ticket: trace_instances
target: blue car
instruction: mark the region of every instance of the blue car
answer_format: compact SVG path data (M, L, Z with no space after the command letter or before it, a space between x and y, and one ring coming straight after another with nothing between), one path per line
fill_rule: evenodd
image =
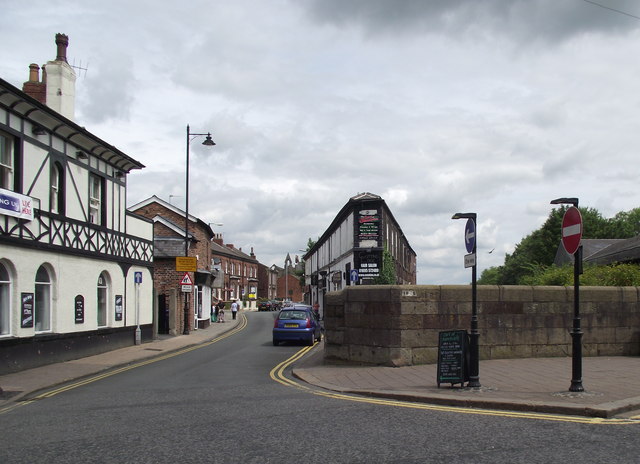
M314 314L311 306L307 305L296 304L284 308L279 312L274 322L273 333L273 345L276 346L282 341L301 341L311 346L317 341L321 341L322 337L321 324Z

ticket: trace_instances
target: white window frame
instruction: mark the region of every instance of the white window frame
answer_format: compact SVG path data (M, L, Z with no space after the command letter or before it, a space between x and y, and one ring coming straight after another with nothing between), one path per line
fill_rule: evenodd
M99 276L97 284L96 303L96 321L98 328L107 327L109 320L108 316L109 298L109 277L106 271L103 271Z
M5 265L0 261L0 337L6 336L10 336L12 332L11 327L11 274Z
M14 177L14 169L13 142L12 138L0 132L0 188L14 191L15 182Z
M52 332L52 279L49 270L43 265L41 265L36 272L35 284L34 307L34 323L36 333ZM47 280L39 280L38 275L42 269L46 273Z
M89 222L97 225L101 225L102 217L102 178L99 176L91 173L89 176Z

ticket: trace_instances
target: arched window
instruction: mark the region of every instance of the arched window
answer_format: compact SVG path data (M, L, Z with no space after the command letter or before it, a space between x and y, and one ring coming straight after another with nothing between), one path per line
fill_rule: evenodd
M51 167L50 182L51 186L50 197L50 211L53 213L64 214L65 210L64 205L65 205L64 200L65 195L64 192L64 173L62 165L56 161Z
M107 318L108 286L108 275L104 272L102 272L99 277L97 285L97 323L98 327L102 327L107 326Z
M4 265L0 262L0 335L5 335L10 334L11 312L11 282L9 273Z
M40 266L37 271L36 275L35 286L34 316L35 322L35 328L36 332L51 331L51 280L48 271L44 266Z

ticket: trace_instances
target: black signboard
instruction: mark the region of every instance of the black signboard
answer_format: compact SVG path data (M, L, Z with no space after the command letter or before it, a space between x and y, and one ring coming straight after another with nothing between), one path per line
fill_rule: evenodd
M453 385L458 383L462 384L469 379L468 367L469 361L469 337L466 331L462 330L439 332L437 384L439 388L441 383L449 383Z
M84 297L81 295L77 295L75 298L75 323L78 324L84 323Z
M21 328L30 328L34 326L34 293L21 293Z
M115 298L115 320L118 321L122 321L123 315L123 299L122 295L116 295Z
M379 240L379 231L380 217L377 210L363 210L359 212L358 223L358 240L362 241L365 240Z

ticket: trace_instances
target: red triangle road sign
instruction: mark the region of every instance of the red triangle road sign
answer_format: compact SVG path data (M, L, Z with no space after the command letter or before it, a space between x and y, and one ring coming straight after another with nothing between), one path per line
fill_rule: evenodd
M185 273L181 281L181 285L193 285L193 282L188 273Z

